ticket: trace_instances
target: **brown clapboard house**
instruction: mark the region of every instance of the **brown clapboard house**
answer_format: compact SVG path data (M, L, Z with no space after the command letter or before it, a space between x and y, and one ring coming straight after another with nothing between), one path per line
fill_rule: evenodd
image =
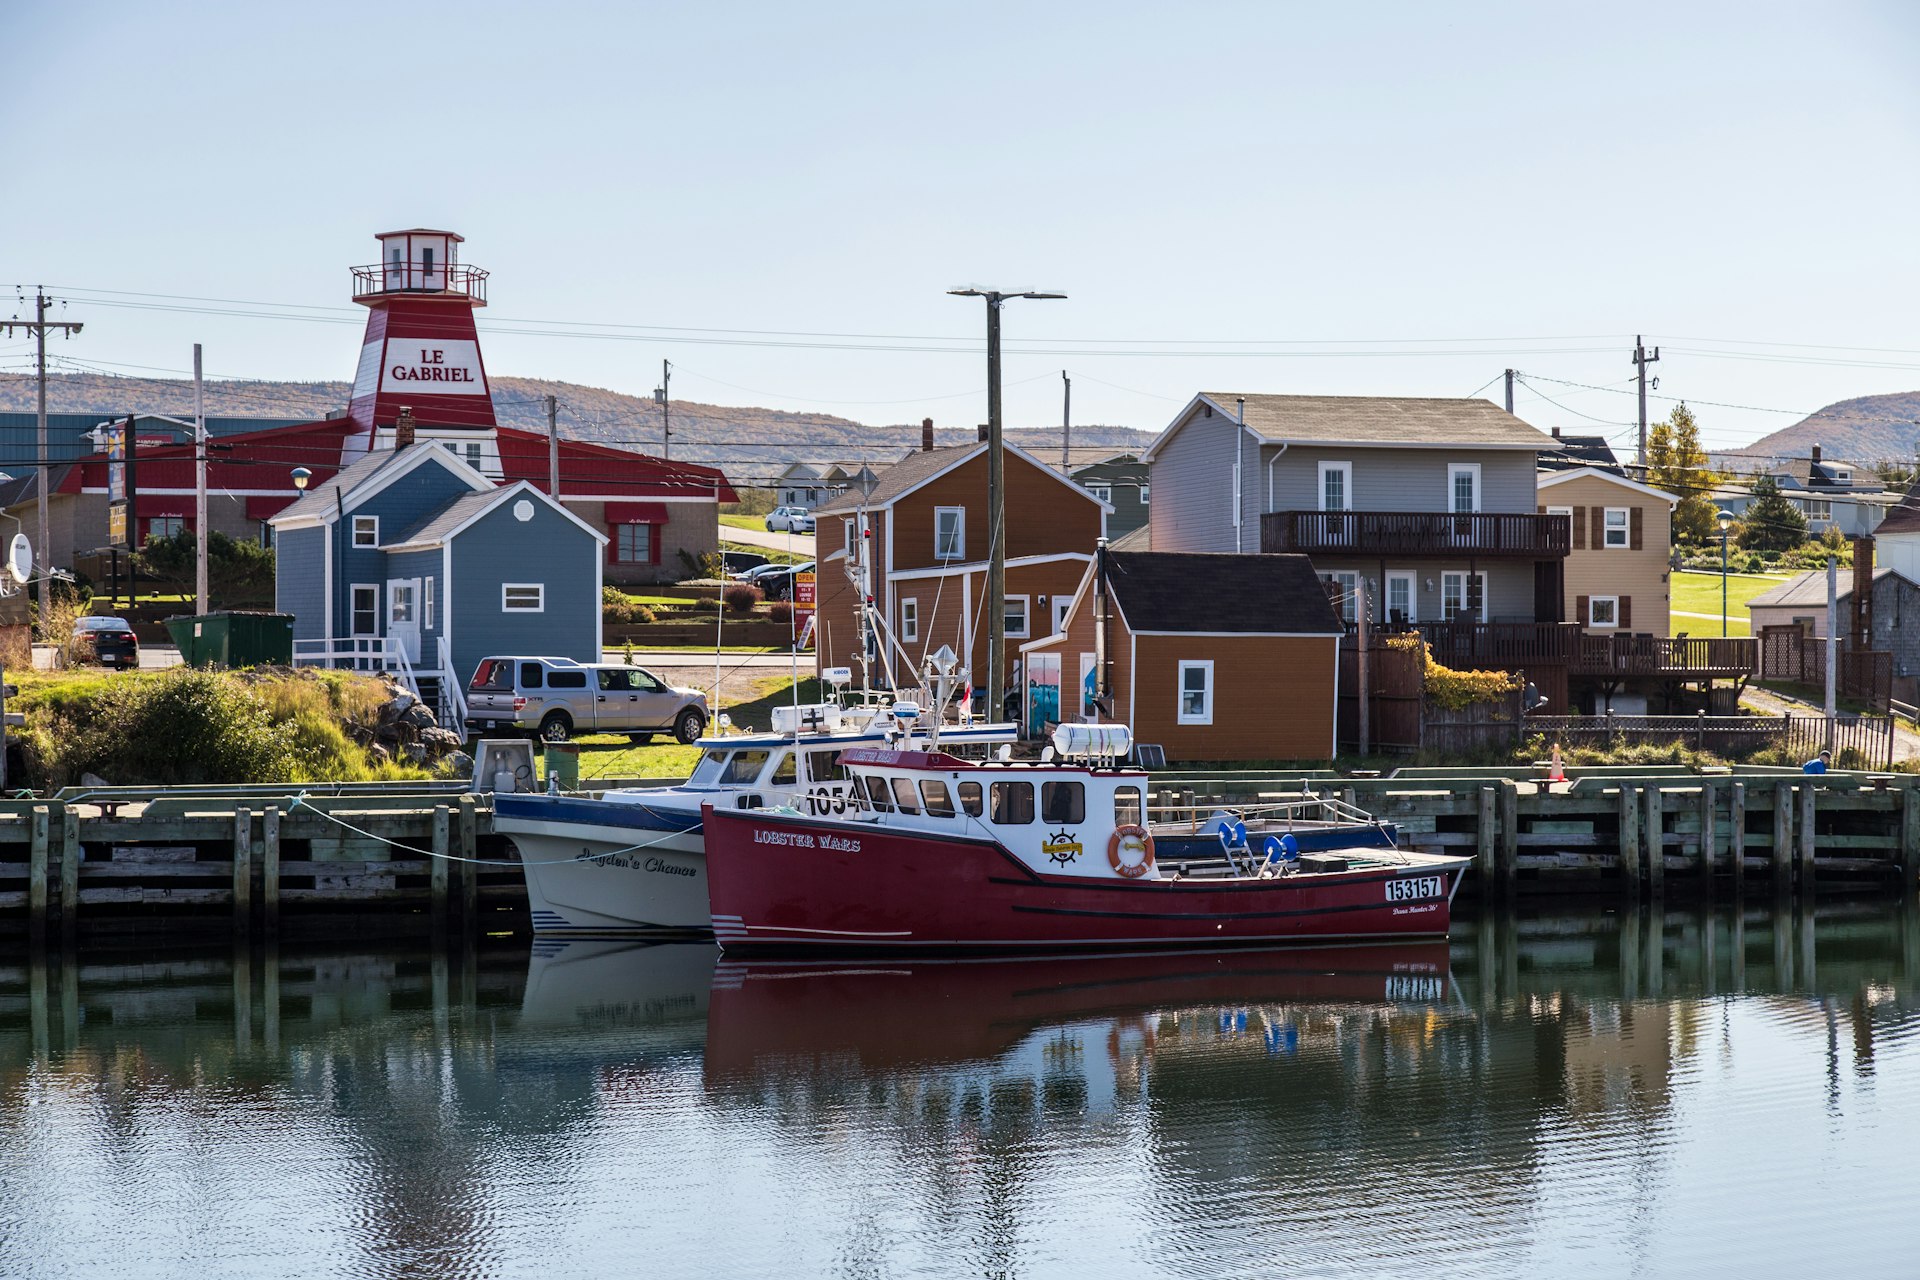
M878 472L871 493L852 489L816 509L818 600L815 637L818 668L859 666L855 576L864 563L877 611L887 619L897 646L886 655L897 684L917 684L908 670L946 644L981 681L986 669L986 572L990 551L987 497L988 447L983 439L963 446L933 447L931 422L924 424L922 449ZM1008 444L1004 453L1006 544L1005 668L1011 675L1022 644L1053 632L1093 557L1111 507L1024 450Z
M1345 629L1312 562L1302 554L1120 552L1105 552L1104 592L1096 592L1097 566L1089 566L1073 594L1062 632L1022 645L1028 707L1055 708L1049 719L1118 721L1130 725L1136 742L1160 745L1169 761L1327 760L1335 753L1339 644Z

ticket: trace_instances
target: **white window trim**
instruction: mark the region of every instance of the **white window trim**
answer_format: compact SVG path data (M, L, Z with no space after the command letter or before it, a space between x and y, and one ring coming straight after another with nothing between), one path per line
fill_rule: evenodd
M1326 575L1338 583L1341 591L1341 598L1335 601L1336 612L1344 622L1353 623L1357 616L1357 596L1360 577L1358 571L1342 570L1331 571Z
M421 581L420 618L423 631L434 631L436 622L435 607L435 579L431 576L424 576Z
M380 544L380 520L379 516L355 515L352 518L352 545L356 548L377 548ZM371 535L371 541L361 542L363 524Z
M849 560L855 559L856 535L856 520L849 518L843 521L845 540L845 550Z
M1144 505L1149 505L1150 482L1143 482L1139 486L1139 504Z
M1016 631L1009 627L1004 632L1006 639L1028 638L1031 633L1031 598L1027 595L1008 595L1004 598L1009 612L1013 603L1017 601L1021 603L1022 626L1020 630Z
M1483 572L1471 573L1467 571L1443 571L1441 575L1441 589L1440 616L1443 621L1445 616L1447 594L1446 589L1447 578L1457 578L1461 579L1461 597L1463 605L1468 597L1467 580L1472 577L1478 577L1481 582L1481 605L1477 619L1472 619L1482 623L1487 622L1488 599L1489 595L1487 575ZM1464 608L1460 617L1469 617Z
M420 623L419 614L419 593L414 579L389 579L386 584L387 590L386 602L387 614L387 624L390 631L394 622L400 620L395 617L397 598L404 593L407 601L408 611L412 616L406 620L417 627Z
M1419 576L1415 571L1389 570L1385 575L1385 588L1379 611L1382 621L1391 621L1392 597L1392 584L1396 581L1405 581L1407 585L1407 622L1418 621L1418 594Z
M1603 508L1602 532L1603 536L1603 549L1631 549L1631 508ZM1624 519L1623 523L1617 527L1621 533L1623 540L1618 544L1611 542L1611 535L1616 527L1610 523L1611 514L1620 513Z
M1588 596L1588 617L1585 621L1588 627L1598 629L1617 629L1621 627L1619 605L1620 596ZM1612 604L1613 622L1603 624L1594 620L1597 604L1604 601Z
M1449 463L1447 471L1447 483L1444 510L1449 514L1466 514L1455 510L1454 499L1457 476L1463 473L1470 474L1473 481L1473 501L1471 513L1481 513L1483 500L1482 473L1481 463Z
M965 559L966 535L966 508L961 506L942 506L934 508L934 559L941 561L961 561ZM941 545L941 517L948 512L955 513L955 535L951 552L942 553Z
M1213 660L1179 660L1177 669L1176 690L1176 722L1181 725L1211 725L1213 721L1214 697ZM1191 668L1205 671L1204 694L1204 711L1190 716L1185 710L1186 674Z
M1352 475L1352 463L1348 461L1322 461L1318 464L1316 497L1317 509L1323 512L1330 510L1326 505L1326 478L1329 472L1341 472L1343 481L1342 488L1345 505L1337 510L1350 511L1355 510Z
M902 643L914 643L918 641L918 603L916 597L906 597L901 600L900 626Z
M1110 483L1090 483L1085 486L1088 493L1097 500L1103 502L1111 502L1112 492L1112 487Z
M377 583L355 583L350 585L347 623L349 636L363 636L378 635L382 611L382 600L381 585ZM374 631L361 631L353 629L358 613L357 598L362 591L372 593L373 603L369 612L374 621Z
M545 583L502 583L501 612L544 613ZM538 593L538 603L533 607L508 605L508 593L515 590L531 590Z

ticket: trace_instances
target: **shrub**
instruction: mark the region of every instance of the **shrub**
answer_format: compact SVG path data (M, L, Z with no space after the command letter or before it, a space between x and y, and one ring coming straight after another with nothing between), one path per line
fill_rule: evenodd
M733 583L724 589L723 596L727 610L739 614L751 613L763 598L759 589L747 583Z
M1425 664L1425 697L1430 704L1441 709L1459 710L1476 703L1493 703L1501 701L1523 687L1525 682L1521 676L1507 671L1461 671L1449 668L1435 661L1428 649Z
M55 761L71 778L90 771L122 784L181 785L221 782L282 782L295 780L294 758L265 707L230 676L202 669L178 668L164 674L109 682L87 716L61 746Z
M787 601L776 601L769 606L768 615L771 621L782 626L792 627L794 611L793 605Z

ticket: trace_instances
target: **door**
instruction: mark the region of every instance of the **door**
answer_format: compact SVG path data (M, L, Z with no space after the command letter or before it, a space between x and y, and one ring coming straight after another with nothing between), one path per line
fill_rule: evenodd
M1417 620L1415 601L1415 573L1408 571L1388 571L1385 578L1386 590L1383 613L1385 621L1391 624L1403 625Z
M631 676L636 673L621 667L595 668L595 692L593 714L595 727L602 730L627 730L640 727L643 723L639 716L638 694L632 687Z
M664 729L670 727L675 713L681 708L682 698L653 674L641 668L631 668L628 672L639 727Z
M421 637L418 609L420 578L389 579L387 583L387 633L390 645L404 652L410 664L417 666L421 660Z

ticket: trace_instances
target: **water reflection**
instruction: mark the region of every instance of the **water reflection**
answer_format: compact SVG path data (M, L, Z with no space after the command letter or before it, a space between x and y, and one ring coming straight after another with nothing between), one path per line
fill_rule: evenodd
M16 952L0 968L0 1274L211 1275L604 1275L645 1266L655 1274L1250 1274L1286 1268L1345 1273L1901 1269L1910 1150L1920 1133L1920 1064L1914 1036L1920 917L1899 908L1840 904L1736 910L1490 915L1458 924L1451 943L1273 952L962 961L732 962L707 947L600 943L215 947Z

